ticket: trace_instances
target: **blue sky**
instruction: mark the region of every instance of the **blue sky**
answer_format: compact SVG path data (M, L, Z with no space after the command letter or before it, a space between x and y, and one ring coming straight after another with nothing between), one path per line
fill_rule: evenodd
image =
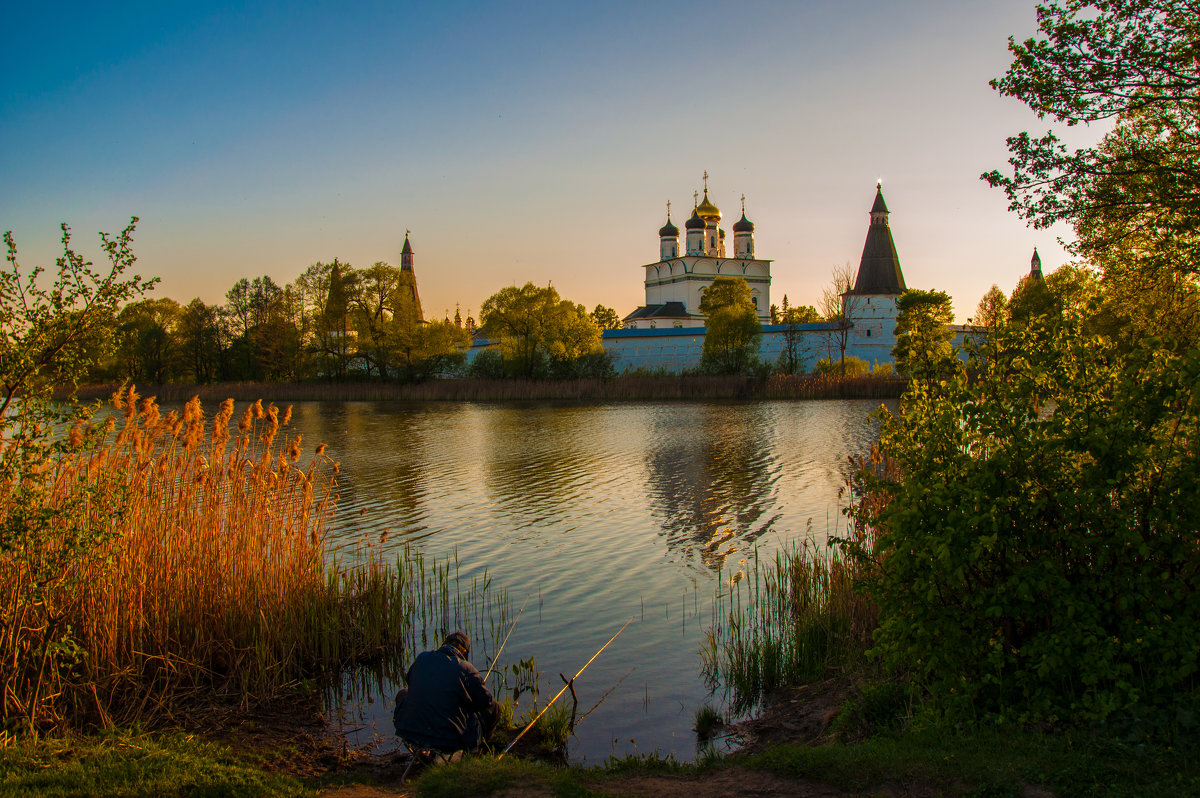
M244 4L8 4L6 48L0 52L0 229L13 230L25 267L54 260L59 221L71 224L77 246L100 258L95 231L118 231L134 214L142 218L135 238L140 271L163 278L156 295L216 302L238 278L267 274L283 285L318 260L397 263L406 228L411 230L425 315L472 311L505 284L550 282L570 300L628 313L644 301L642 265L656 260L667 199L681 224L704 172L729 229L744 193L759 256L774 259L773 302L816 303L834 265L860 258L876 178L883 179L899 254L909 286L947 290L964 320L993 282L1011 291L1037 245L1049 271L1067 259L1054 240L1069 231L1030 231L977 176L1006 162L1005 136L1046 127L1025 108L988 88L1008 65L1007 36L1027 37L1036 29L1031 0L846 0L842 2L643 2L248 3ZM1081 129L1074 138L1089 142L1099 133Z

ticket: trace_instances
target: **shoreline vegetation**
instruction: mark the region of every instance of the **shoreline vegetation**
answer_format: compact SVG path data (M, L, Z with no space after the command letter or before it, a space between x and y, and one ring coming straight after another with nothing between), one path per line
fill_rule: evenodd
M736 375L654 375L558 380L535 380L467 378L434 380L418 383L362 382L255 382L139 384L139 392L163 402L186 402L196 396L205 402L218 402L228 399L253 402L268 394L274 402L319 401L488 402L523 401L572 401L595 402L636 401L711 401L821 399L877 399L898 398L903 392L908 380L890 375L773 375L764 378ZM76 395L82 400L106 399L122 386L110 384L80 386Z

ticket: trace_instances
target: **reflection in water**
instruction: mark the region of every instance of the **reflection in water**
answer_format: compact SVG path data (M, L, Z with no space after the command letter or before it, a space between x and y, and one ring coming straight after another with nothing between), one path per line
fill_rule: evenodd
M730 555L749 550L760 537L770 530L780 514L772 512L779 469L778 458L773 454L769 434L773 419L766 404L746 405L702 405L689 407L684 414L665 407L656 417L646 459L649 492L653 500L653 513L659 517L668 548L690 561L698 557L705 567L717 571Z
M326 441L330 456L341 463L339 506L330 526L331 547L380 546L388 555L410 542L428 558L455 557L468 581L486 569L494 587L505 590L516 605L530 601L504 652L509 663L534 657L544 674L573 673L627 620L635 621L577 684L581 708L606 696L569 744L573 761L601 761L609 755L659 750L685 760L695 757L694 712L710 702L697 657L717 580L716 570L759 549L768 555L790 539L835 532L848 455L866 452L874 432L866 417L876 402L817 402L630 404L582 406L467 404L309 403L296 405L293 424L310 448ZM351 728L375 729L388 739L393 683L366 690L349 680L342 707Z

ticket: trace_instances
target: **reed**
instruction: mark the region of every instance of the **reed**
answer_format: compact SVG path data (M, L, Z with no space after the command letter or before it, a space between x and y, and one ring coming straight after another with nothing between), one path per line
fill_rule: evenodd
M701 653L704 673L711 688L724 685L735 713L750 709L775 687L812 682L834 673L862 669L878 611L870 597L854 589L860 566L835 548L822 550L808 542L787 547L764 562L756 552L733 578L720 580L722 587L714 598L713 625L708 629Z
M837 398L898 398L905 386L905 380L888 375L839 376L835 375L775 375L768 377L633 373L612 378L587 378L571 380L497 380L477 378L446 379L409 384L377 382L298 382L269 384L270 393L280 401L394 401L417 402L457 401L670 401ZM227 398L252 401L268 387L261 383L223 383L207 385L167 384L151 388L161 401L185 401L195 395L206 401ZM80 390L80 396L96 398L110 394L113 386L91 386Z
M314 676L361 664L374 664L396 674L406 654L431 636L461 627L502 629L507 622L507 596L491 589L486 573L459 585L457 562L428 563L406 547L389 567L380 548L361 547L336 559L327 552L324 531L336 498L334 480L337 468L320 445L306 465L301 463L301 440L280 437L291 413L255 401L235 419L233 400L225 400L209 422L197 397L177 413L162 414L153 398L141 400L131 388L115 393L105 436L89 436L85 420L66 432L58 458L33 471L42 482L41 507L19 506L22 485L0 485L0 517L6 522L1 549L0 668L4 720L0 745L22 732L34 737L54 727L170 722L189 709L215 703L248 706L273 699ZM66 520L65 527L35 535L37 515Z

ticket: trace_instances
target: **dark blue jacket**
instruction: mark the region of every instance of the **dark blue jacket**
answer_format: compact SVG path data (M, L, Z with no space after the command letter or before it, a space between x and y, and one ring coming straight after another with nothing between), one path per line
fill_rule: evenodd
M408 692L402 704L396 708L394 716L397 736L427 746L450 749L463 747L465 742L471 740L470 730L477 724L476 715L490 710L493 700L479 672L452 647L444 646L436 650L421 653L412 664L407 674Z

